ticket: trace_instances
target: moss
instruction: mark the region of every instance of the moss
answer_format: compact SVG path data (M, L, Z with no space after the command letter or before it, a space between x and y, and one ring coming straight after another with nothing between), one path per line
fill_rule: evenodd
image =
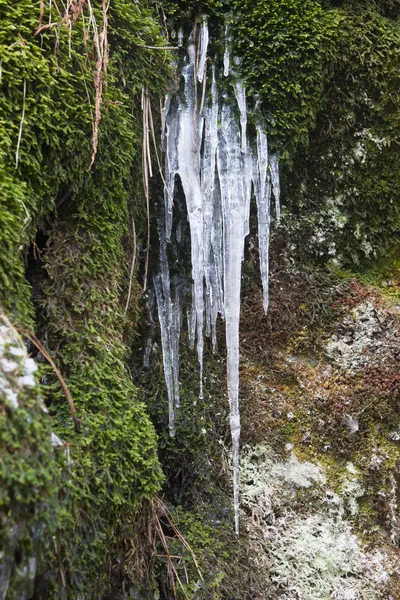
M169 531L170 538L168 549L173 558L173 563L181 583L175 578L177 599L186 599L198 598L202 600L222 600L226 598L237 600L251 597L255 590L261 594L262 589L258 584L259 575L253 572L254 567L250 562L247 553L247 540L245 534L239 539L235 534L227 515L232 516L230 508L231 501L229 497L218 495L212 503L200 503L194 508L188 511L179 506L172 508L170 514L175 526L184 537L185 546L174 531ZM162 556L157 559L156 567L162 585L165 589L167 585L167 560ZM159 552L165 555L165 548Z
M251 92L256 95L260 103L260 109L266 122L271 141L281 153L283 149L291 151L297 144L307 142L309 129L313 126L320 103L324 85L332 72L336 57L335 44L341 16L335 11L323 10L319 2L314 0L293 0L265 2L235 2L235 35L238 41L238 53L243 62L241 67Z
M126 0L114 0L110 3L108 37L110 52L107 75L103 74L103 84L98 152L91 171L93 109L95 98L93 79L96 56L93 38L84 39L89 16L87 5L69 30L54 4L44 3L43 23L60 22L35 36L42 3L20 0L11 4L0 0L1 33L0 38L1 81L0 108L0 181L1 217L0 299L10 317L35 328L62 372L73 397L81 424L81 433L74 431L68 404L53 373L46 375L45 395L52 419L52 428L68 446L69 463L61 452L53 469L61 483L57 503L58 516L51 531L56 530L57 554L40 565L36 594L40 598L65 597L75 598L84 591L86 598L99 598L110 585L110 547L125 546L116 526L125 518L133 526L124 528L124 536L135 535L134 522L142 501L152 497L162 482L155 434L143 404L138 400L128 367L132 330L137 317L136 283L127 314L124 314L133 244L129 227L133 214L139 237L146 219L141 192L140 142L141 132L140 93L144 82L158 101L169 72L169 55L164 51L153 53L142 46L165 44L151 7ZM15 417L21 428L9 421L4 425L7 436L15 435L31 448L33 464L54 460L49 442L40 447L21 411ZM17 456L10 452L6 475L7 485L17 493L16 473L29 480L32 469L28 462L12 468ZM33 544L29 521L32 499L19 498L19 525ZM49 418L38 413L36 425L38 436L49 431ZM52 513L46 503L35 505L41 519L52 520ZM98 27L102 22L101 2L94 2L93 8ZM44 544L53 544L50 532L45 534ZM34 284L32 297L26 275ZM17 584L10 593L21 594Z
M347 268L358 271L396 249L399 239L399 214L398 141L400 96L399 92L399 29L396 23L380 15L374 2L343 2L338 10L341 18L341 31L337 41L337 60L334 75L325 89L315 128L310 134L310 146L306 153L300 151L293 156L293 166L283 182L284 195L289 208L286 223L290 243L295 245L303 260L311 259L322 263L332 257Z

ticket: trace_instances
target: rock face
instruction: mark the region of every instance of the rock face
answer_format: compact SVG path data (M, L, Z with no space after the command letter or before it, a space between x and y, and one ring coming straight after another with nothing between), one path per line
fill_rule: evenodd
M299 462L292 450L287 460L281 460L261 445L244 450L242 461L242 499L250 546L255 554L254 561L257 569L264 573L269 586L275 588L277 597L308 600L378 598L383 598L393 573L397 568L397 551L387 546L368 547L354 531L352 519L359 511L358 500L365 494L356 470L350 462L343 470L341 486L336 492L330 487L321 466L308 462Z
M332 321L326 331L323 322L318 327L317 344L310 331L300 331L297 344L302 349L293 353L293 341L269 355L269 377L263 372L262 356L255 362L254 353L244 352L242 375L248 383L246 401L251 403L245 425L247 440L252 438L252 421L257 404L263 406L264 428L255 430L257 443L248 445L243 451L241 488L243 500L243 514L256 567L265 577L265 589L272 590L266 597L308 600L333 598L376 599L397 597L400 572L398 568L398 441L399 345L400 319L396 311L373 289L350 280L345 288L330 304ZM263 385L262 380L269 379L270 386ZM262 348L262 334L257 342ZM251 332L243 331L243 338Z
M399 285L400 177L398 142L400 103L400 9L397 0L165 0L0 1L0 315L0 388L0 600L111 599L243 600L354 597L388 600L400 598L399 578L393 563L399 543ZM206 268L194 272L198 326L203 301L215 353L206 339L197 347L203 368L204 398L199 398L197 361L188 350L195 326L193 311L183 317L175 295L173 320L165 318L166 327L181 330L181 365L173 369L176 412L174 441L169 437L167 395L162 375L161 340L154 310L148 312L147 372L141 369L147 325L142 309L158 266L159 242L157 226L166 186L159 134L164 116L158 101L168 92L182 100L171 111L182 111L178 122L190 135L171 134L171 165L179 155L179 169L170 169L169 188L178 220L170 224L177 244L165 250L177 291L188 283L189 256L209 251ZM226 345L216 318L228 290L222 290L222 269L231 288L234 360L230 367L236 459L238 442L237 400L241 406L244 451L241 510L244 527L240 538L234 535L226 386ZM199 183L190 156L192 134L199 141L196 153L204 159L200 186L219 180L222 196L213 195L217 210L208 213L206 234L196 227L197 202L186 202ZM281 187L282 219L271 238L271 291L268 314L264 316L269 218L268 168L276 198ZM396 299L393 310L373 291L337 269L384 276ZM35 335L57 367L48 368L40 351L20 341L15 325ZM73 396L81 429L75 428L57 370ZM173 67L179 63L195 89L187 98ZM221 265L221 244L232 245L233 264ZM201 38L200 52L188 62L184 58L196 35ZM240 179L247 205L235 208ZM255 140L253 166L245 147ZM197 244L188 234L188 207ZM262 281L254 268L262 259ZM249 200L252 178L255 205ZM163 336L175 357L170 336ZM164 503L154 497L162 490Z
M258 547L256 562L257 568L265 572L276 590L276 594L283 598L311 600L361 598L382 598L396 565L397 553L387 548L375 548L370 552L353 531L351 520L347 517L358 511L357 500L364 492L353 466L349 463L338 494L330 489L321 467L309 462L300 463L292 450L287 460L281 461L265 447L256 446L243 452L242 467L242 491L244 508L251 511L251 516L246 519L251 547Z
M391 359L398 353L398 332L388 327L387 315L370 301L361 303L355 307L340 325L340 330L332 336L326 346L327 355L347 372L356 372L363 368L373 365L383 365L387 359Z

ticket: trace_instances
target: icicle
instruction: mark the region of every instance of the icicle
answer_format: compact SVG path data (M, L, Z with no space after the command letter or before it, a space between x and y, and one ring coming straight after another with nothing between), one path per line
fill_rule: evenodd
M225 41L224 62L224 75L226 78L229 74L230 64L230 58L229 47L228 45L230 41L230 39L228 36L228 25L226 25L225 30Z
M174 301L171 307L171 328L170 335L172 371L174 402L176 408L180 408L179 379L179 346L181 323L181 301L177 278L175 277L173 281L174 297Z
M258 231L260 262L260 269L262 281L263 293L263 307L266 314L268 308L268 291L269 287L268 283L269 269L269 245L270 223L270 207L271 189L269 176L267 172L268 162L268 148L267 137L262 128L258 125L257 130L257 156L253 158L253 178L254 192L257 206L258 224Z
M200 369L200 398L203 397L202 383L203 361L203 334L204 312L204 268L203 245L203 201L201 191L197 157L200 141L196 141L196 129L195 125L197 120L194 78L195 58L195 49L192 42L189 46L189 62L182 70L185 81L185 103L181 105L180 120L180 134L178 140L178 170L185 196L191 235L191 254L193 285L194 308L196 317L197 351Z
M164 368L169 405L170 431L174 434L175 408L179 406L179 341L185 297L187 288L175 277L170 280L166 246L171 239L175 180L179 176L185 198L191 238L191 299L186 304L189 344L192 349L196 343L200 372L200 398L203 393L202 385L204 332L211 337L214 351L217 343L216 326L218 315L225 319L227 358L227 383L230 411L230 423L232 440L235 529L239 532L239 456L240 434L239 395L239 333L241 274L245 237L249 232L249 219L252 184L257 205L259 246L264 310L268 309L268 291L270 210L271 194L273 189L278 223L280 218L279 201L280 194L278 156L268 156L267 136L261 126L257 127L256 151L253 152L247 138L247 112L246 93L243 83L239 78L234 85L234 92L240 116L240 125L237 121L229 92L224 92L219 100L216 79L216 68L213 64L211 86L205 75L209 35L205 18L201 26L198 56L193 35L189 38L188 55L181 72L184 79L184 98L178 91L174 97L167 97L162 114L162 134L165 159L165 188L164 192L165 226L160 233L160 272L154 280L160 325ZM224 75L230 74L229 36L227 26L225 32ZM175 235L178 243L182 242L182 220L176 224ZM197 88L197 80L204 85Z
M232 440L235 523L235 527L237 534L239 529L239 453L240 431L239 396L239 329L241 278L241 267L244 244L244 222L246 211L246 192L245 159L241 150L239 129L231 109L226 103L222 108L221 115L221 128L219 132L219 142L217 156L217 162L222 201L222 212L224 236L224 293L227 357L227 383L230 408L230 423Z
M167 119L172 97L171 94L167 94L165 97L164 105L162 109L161 118L161 138L162 146L164 145L165 131L166 121Z
M275 200L275 207L277 224L281 223L280 222L280 183L279 170L278 155L277 154L270 156L270 165L272 186Z
M196 315L194 303L194 293L192 289L192 300L191 304L187 309L187 316L188 334L189 346L192 351L194 348L196 336Z
M150 359L151 351L153 346L153 342L155 330L155 325L153 317L154 303L155 297L154 299L155 294L153 289L150 289L147 296L146 303L147 313L148 319L149 333L146 344L143 360L143 368L149 368L150 364Z
M167 389L169 412L169 428L171 437L175 436L175 418L174 405L175 397L173 389L172 374L172 367L170 347L170 339L169 322L171 314L168 299L168 295L165 295L162 284L160 275L157 275L154 279L154 286L156 294L159 320L160 325L163 356L164 376Z
M244 153L247 148L247 113L246 98L245 89L243 85L242 81L238 80L235 84L235 93L240 112L241 134L241 141L242 139L241 148Z
M204 19L201 27L200 42L200 54L197 72L198 81L202 84L204 74L206 61L207 57L207 52L209 36L208 27L206 19Z
M235 84L235 95L238 105L240 114L241 134L241 150L246 154L244 158L243 171L245 191L245 209L243 225L244 223L244 236L249 235L249 219L251 194L252 172L252 159L250 150L247 144L247 116L246 93L242 81L238 80Z
M181 109L174 104L174 106L170 106L166 115L165 134L165 173L164 177L165 183L164 195L165 217L165 223L166 241L171 241L172 224L173 202L175 183L175 177L178 171L178 142L180 134L180 115Z
M163 356L164 375L166 383L169 408L169 427L171 436L175 436L175 407L179 407L179 346L181 315L179 291L174 278L173 295L171 285L167 255L166 240L163 228L159 224L160 254L160 272L154 279L154 286L157 302L158 313L160 325Z
M216 324L219 313L224 320L225 316L224 294L223 285L223 273L224 269L223 254L223 231L222 216L221 195L218 181L216 181L214 189L213 202L213 215L211 236L212 258L210 273L210 279L213 291L213 301L211 309L211 327L213 351L215 352L216 348Z
M213 64L212 71L211 102L211 106L206 108L205 115L205 125L203 155L203 159L201 165L201 183L203 198L203 238L204 270L206 290L206 334L209 335L213 332L213 340L215 337L215 324L218 312L214 308L216 303L222 304L220 297L220 291L222 286L218 286L218 276L215 270L215 260L214 255L215 249L212 244L212 237L213 227L217 225L214 221L215 217L214 194L215 180L216 154L218 139L217 135L218 127L218 106L217 91L215 75L215 67ZM221 253L220 262L222 258L222 248L217 250Z

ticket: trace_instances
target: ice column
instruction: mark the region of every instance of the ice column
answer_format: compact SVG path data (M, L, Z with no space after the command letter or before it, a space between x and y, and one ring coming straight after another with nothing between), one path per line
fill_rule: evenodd
M270 157L270 163L271 177L273 190L275 201L275 206L277 223L280 224L280 183L279 172L278 155L276 154Z
M230 424L232 440L235 523L236 532L239 532L239 453L240 431L239 396L239 335L241 271L245 234L247 229L246 216L248 212L247 204L250 200L250 191L247 184L247 166L246 155L242 151L242 147L239 128L230 105L224 104L221 110L221 123L217 156L217 165L222 201L223 240L224 288L224 305L226 328L227 366L227 383L230 408Z
M262 279L263 295L263 307L266 314L268 308L269 294L268 290L269 286L268 278L269 274L269 244L270 222L270 207L271 191L270 178L268 172L268 147L267 136L260 125L257 128L257 155L253 157L253 181L254 191L257 207L259 248L260 260L260 270Z
M207 23L204 18L201 28L200 43L200 50L197 71L197 76L200 83L203 81L207 56L207 51L209 35Z
M200 370L200 396L202 396L203 344L204 332L211 337L214 350L216 345L216 325L218 314L225 319L227 358L227 385L230 409L230 425L232 437L235 526L237 533L239 528L239 453L240 431L239 398L239 336L241 269L244 253L245 238L249 231L250 200L253 189L257 207L260 267L262 279L264 311L268 309L268 292L270 208L272 190L275 198L277 222L280 216L279 201L280 196L278 155L269 156L267 136L261 125L257 126L257 135L255 141L248 138L248 113L245 89L241 80L229 68L228 39L224 57L224 90L218 95L216 67L213 63L211 83L204 78L209 38L207 22L203 20L197 41L193 33L189 40L187 57L181 70L184 83L184 91L167 97L162 116L162 135L164 154L164 197L165 219L164 226L160 226L160 270L154 281L160 324L165 377L169 403L170 434L174 434L175 409L179 404L179 342L183 305L186 301L189 343L192 348L196 343ZM181 231L173 227L173 202L176 176L179 176L185 198L191 238L191 297L187 301L176 279L170 277L167 253L167 246L174 232L177 240L181 238Z
M200 395L202 399L203 343L204 301L204 266L203 243L203 197L200 185L199 160L201 138L198 134L197 127L199 120L197 109L196 87L194 81L195 60L196 56L194 43L189 43L189 62L184 67L182 71L185 83L184 95L186 100L179 105L179 132L177 148L178 152L178 171L185 197L190 228L191 242L191 255L193 284L194 314L196 325L198 358L200 366ZM202 27L208 27L204 23Z
M157 303L158 314L160 325L163 356L164 375L166 383L169 407L169 425L171 437L175 435L175 408L179 407L179 345L181 318L181 311L179 289L177 285L173 286L173 295L171 292L171 285L167 255L166 241L164 228L159 225L160 251L160 273L154 277L154 285Z
M226 77L229 75L230 65L230 58L229 45L230 39L228 35L228 25L226 25L225 30L225 41L224 62L224 77Z

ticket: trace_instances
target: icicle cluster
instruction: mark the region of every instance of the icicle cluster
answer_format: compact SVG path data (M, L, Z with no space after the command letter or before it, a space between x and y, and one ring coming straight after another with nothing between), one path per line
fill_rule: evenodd
M182 317L182 295L178 286L171 281L167 255L167 245L171 240L173 220L173 205L176 177L179 176L185 197L191 238L192 291L188 314L189 341L193 347L197 341L197 352L200 368L200 398L203 394L202 383L204 332L211 337L214 350L216 343L216 325L218 314L225 320L227 356L227 384L230 407L230 421L233 453L235 523L237 533L239 525L239 452L240 430L239 401L239 334L241 271L245 238L248 234L251 195L253 190L257 205L260 260L265 312L268 307L268 263L271 187L275 197L277 217L279 221L279 173L277 156L268 156L267 135L260 124L257 128L257 138L252 149L247 137L247 110L245 89L241 80L236 77L230 65L228 36L223 63L224 76L231 75L222 93L218 94L215 63L211 68L211 84L207 80L207 50L209 35L207 24L204 19L197 41L192 33L188 46L188 54L181 72L184 82L183 98L179 93L167 97L162 116L162 134L165 157L165 222L159 226L160 250L160 271L154 280L161 331L165 377L169 402L169 422L171 435L174 435L175 407L179 407L179 340ZM239 109L239 124L235 116L235 107Z

